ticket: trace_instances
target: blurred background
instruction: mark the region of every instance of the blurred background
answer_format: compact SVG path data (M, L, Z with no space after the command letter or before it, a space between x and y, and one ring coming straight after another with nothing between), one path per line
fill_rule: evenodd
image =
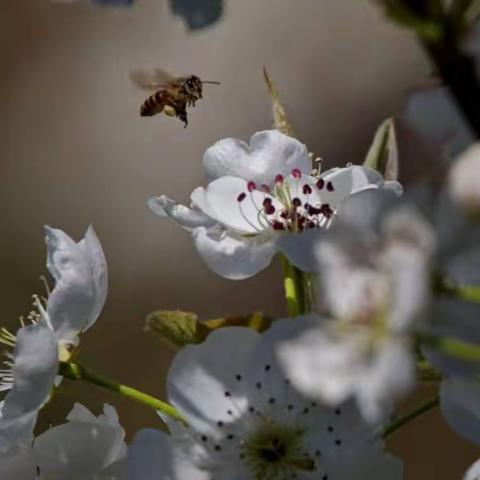
M0 306L3 324L15 328L18 316L31 310L31 294L44 292L38 276L46 272L42 225L47 224L61 228L78 240L92 221L103 244L110 268L110 287L106 308L96 325L82 338L81 360L95 370L163 398L165 377L173 352L143 331L145 316L154 309L179 309L196 312L202 318L259 311L277 316L285 313L278 264L249 281L235 282L216 277L199 261L188 235L168 220L159 219L145 207L148 197L162 193L186 202L192 189L203 182L201 159L205 149L218 139L229 136L247 140L254 131L270 128L270 105L260 69L265 65L277 83L299 138L331 166L362 162L377 124L386 117L401 111L410 88L422 83L431 70L427 61L409 34L388 23L368 0L229 0L219 21L207 28L191 30L180 15L186 1L176 3L176 15L169 0L139 0L130 8L99 7L86 2L53 5L49 0L2 0L0 23L0 98L2 109L0 136L0 211L4 233L0 237ZM406 479L438 480L458 478L475 457L474 448L449 431L435 410L393 435L389 447L406 460ZM139 108L146 95L129 83L129 70L140 67L161 67L179 75L194 73L205 79L221 81L221 86L206 87L205 98L189 113L190 125L186 130L178 120L163 116L140 118ZM104 400L116 405L129 436L139 427L161 425L154 412L90 386L65 383L54 404L48 407L43 423L61 423L75 399L98 411ZM405 154L401 175L406 184L429 172ZM199 18L190 18L190 26L199 27Z

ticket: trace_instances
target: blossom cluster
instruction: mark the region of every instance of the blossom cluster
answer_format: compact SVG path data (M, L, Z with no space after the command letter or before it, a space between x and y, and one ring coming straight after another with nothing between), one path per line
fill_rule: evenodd
M428 364L442 381L439 395L442 410L452 429L480 444L478 361L470 355L457 355L449 345L469 346L480 340L477 324L480 305L475 295L478 279L480 190L475 179L480 168L480 146L471 147L452 166L441 185L425 185L405 193L399 182L364 164L326 170L312 169L311 156L301 141L274 130L255 133L248 144L230 137L213 144L202 157L208 184L193 189L189 205L180 204L162 195L147 202L156 214L174 219L191 237L195 248L212 272L236 280L253 276L279 257L284 260L289 317L274 320L263 333L247 324L224 325L211 329L201 341L186 340L172 363L167 380L168 402L153 403L169 433L156 429L139 430L128 447L114 407L106 405L98 418L77 403L65 423L34 436L34 429L39 413L63 381L82 379L105 386L78 362L79 337L98 320L107 296L107 265L103 249L91 226L78 244L60 229L45 227L47 267L55 287L44 297L34 297L34 309L15 334L3 329L0 340L8 347L0 385L6 394L0 405L0 477L22 480L67 478L116 480L195 479L341 479L404 478L402 461L385 451L384 438L397 402L413 389L418 379L419 364ZM466 475L468 479L478 478L479 465L475 463Z
M178 311L154 311L147 319L148 329L177 350L166 379L166 401L94 373L80 361L80 338L101 316L108 290L108 268L102 245L91 225L78 243L61 229L45 226L47 280L45 296L33 296L33 309L14 332L0 328L0 342L5 348L0 377L0 480L403 480L403 461L388 451L386 437L436 405L453 431L480 446L480 144L473 139L480 136L480 112L470 105L480 100L480 86L475 84L475 37L463 51L457 43L479 15L477 1L443 0L429 2L376 0L395 21L414 30L448 84L414 93L405 116L443 151L438 177L406 188L399 181L400 157L393 119L381 124L365 160L326 170L305 144L294 136L269 74L264 71L272 99L275 129L255 132L248 142L233 138L220 139L203 153L204 184L193 189L185 205L163 194L148 199L149 210L164 219L172 219L191 237L193 247L210 271L228 280L240 281L254 276L278 261L282 263L286 310L285 318L272 318L258 313L200 321L195 314ZM158 424L135 433L129 443L115 408L106 404L98 416L77 402L64 422L41 431L38 420L46 406L72 381L81 381L115 392L156 411ZM190 29L204 28L222 17L223 0L170 0L171 11L183 17ZM425 379L435 384L436 395L404 415L397 406ZM480 459L465 467L464 480L480 480ZM135 0L92 0L93 5L133 6ZM465 104L465 88L473 99ZM70 4L77 0L51 0Z

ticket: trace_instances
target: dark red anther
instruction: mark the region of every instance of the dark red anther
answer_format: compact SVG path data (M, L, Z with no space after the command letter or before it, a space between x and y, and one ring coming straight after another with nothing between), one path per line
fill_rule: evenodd
M312 187L311 189L310 185L305 184L303 187L303 194L308 195L312 193Z
M249 192L251 192L255 190L256 189L256 185L253 181L249 181L247 184L247 188Z
M292 205L297 208L299 208L301 205L301 200L298 198L296 197L292 199Z
M333 192L334 191L334 187L332 183L333 182L328 182L326 188L327 186L327 190L330 192Z
M277 174L279 175L276 175L275 180L276 183L283 183L284 179L284 178L281 174Z
M274 206L272 204L272 199L270 198L265 198L263 202L263 204L264 210L267 215L272 215L276 210Z
M271 191L270 187L268 185L264 184L261 185L261 190L265 193L270 193Z
M316 228L316 224L312 221L309 221L306 226L306 228L311 229Z
M323 204L321 208L321 212L326 218L330 218L333 214L334 213L329 204Z
M288 216L288 212L286 210L282 210L280 213L280 217L284 219L286 219Z
M302 175L301 171L297 168L296 168L292 170L292 176L296 179L300 179Z
M274 214L276 210L274 206L270 204L264 207L264 210L267 215L272 215Z
M246 197L246 193L242 192L242 193L238 195L237 200L238 202L242 202Z
M316 184L317 188L321 190L324 188L325 184L324 180L320 178L320 180L319 178Z
M322 208L317 208L311 205L309 205L307 210L309 215L315 216L313 215L319 215L321 212L322 214Z
M283 223L278 221L274 221L272 225L273 229L276 230L284 230L285 228L285 227Z

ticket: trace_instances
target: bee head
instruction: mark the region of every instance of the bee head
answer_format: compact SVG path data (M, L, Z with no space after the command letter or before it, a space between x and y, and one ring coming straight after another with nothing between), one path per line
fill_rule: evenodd
M185 88L188 94L195 97L201 97L202 91L202 82L200 78L194 75L191 75L186 79L185 84Z

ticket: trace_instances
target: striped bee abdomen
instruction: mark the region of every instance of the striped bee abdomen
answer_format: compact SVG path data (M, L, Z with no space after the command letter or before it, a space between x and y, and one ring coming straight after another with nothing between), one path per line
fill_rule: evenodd
M166 103L166 96L164 91L160 90L147 98L141 106L140 113L141 116L152 116L161 113Z

